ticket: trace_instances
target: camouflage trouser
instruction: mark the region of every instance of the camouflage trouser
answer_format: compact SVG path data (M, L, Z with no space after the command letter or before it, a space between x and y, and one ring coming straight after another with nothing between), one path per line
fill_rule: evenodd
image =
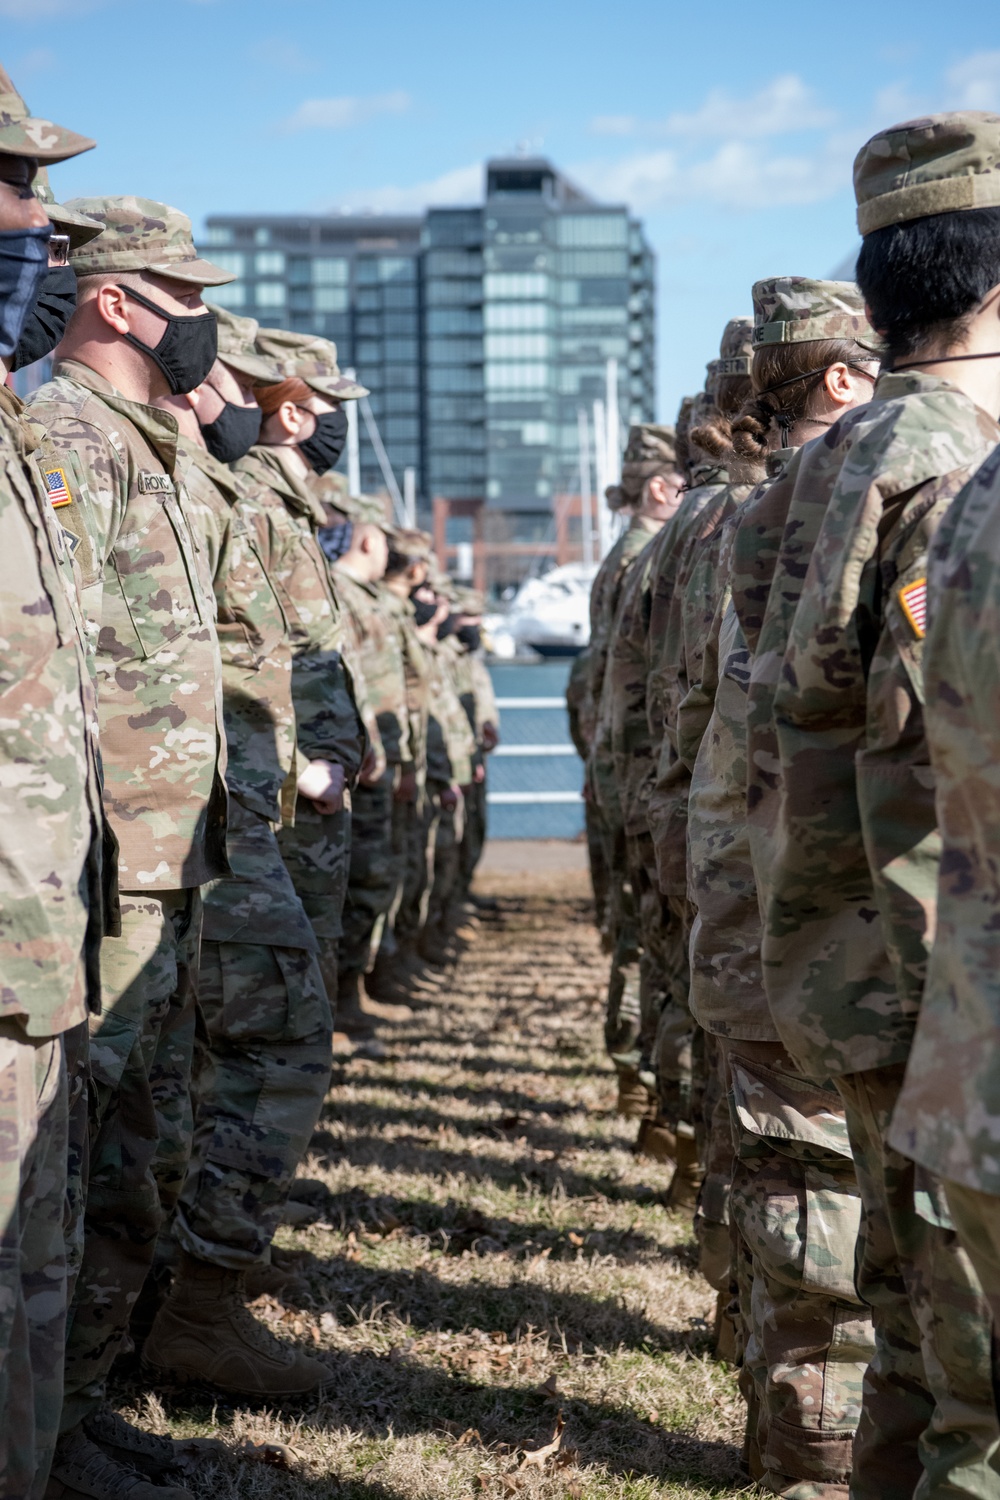
M461 884L460 850L464 827L464 799L461 795L454 809L442 809L436 832L433 866L433 876L427 908L426 926L446 933L455 925L456 907L461 898Z
M315 954L299 949L247 944L204 942L199 979L199 998L207 1035L197 1041L193 1082L194 1132L190 1166L177 1209L173 1232L185 1251L206 1261L238 1271L269 1261L271 1242L297 1168L307 1148L328 1088L331 1066L331 1013Z
M393 923L397 946L413 949L425 924L434 868L434 859L438 825L441 814L439 791L429 784L424 795L422 806L415 808L413 816L408 820L402 890Z
M202 912L200 891L121 892L122 934L102 943L103 1010L90 1024L92 1091L89 1178L86 1199L83 1260L69 1314L62 1432L72 1428L102 1402L107 1374L126 1337L131 1312L152 1263L160 1225L172 1212L186 1173L191 1133L190 1083L195 1027L194 976L197 968Z
M694 1219L695 1236L699 1246L699 1269L706 1280L717 1292L729 1292L733 1280L732 1245L729 1202L734 1169L734 1145L728 1093L728 1079L724 1048L717 1037L703 1032L707 1060L706 1081L702 1109L706 1124L706 1141L699 1154L705 1165L705 1175L700 1191Z
M842 1108L834 1087L801 1077L779 1043L724 1040L728 1067L732 1127L736 1154L729 1210L750 1258L751 1280L743 1384L754 1429L747 1432L755 1477L776 1493L800 1500L845 1494L851 1473L854 1432L860 1416L864 1372L873 1348L870 1319L854 1287L855 1250L860 1219L860 1200Z
M627 845L623 828L613 825L604 817L602 823L605 851L605 861L610 873L608 900L609 936L612 944L610 972L606 1005L605 1040L608 1053L617 1070L634 1071L639 1061L640 1011L640 949L638 920L627 865Z
M591 798L584 801L585 826L591 883L595 902L595 923L602 935L607 933L609 918L610 884L611 874L606 860L605 845L601 824L601 813Z
M640 1071L653 1078L652 1058L659 1018L669 997L669 980L665 969L666 945L665 917L669 923L669 915L655 879L655 856L648 832L637 835L626 833L625 838L626 860L636 919L640 952L638 970L639 1030L637 1039Z
M463 896L468 894L475 871L481 858L487 835L487 779L474 783L468 788L465 799L465 824L460 854L461 874L460 882ZM487 763L484 758L484 771Z
M278 844L282 858L318 939L339 939L343 933L342 918L351 858L352 814L347 810L327 815L317 812L312 803L300 797L296 802L294 825L284 825L278 834Z
M391 874L392 888L390 904L382 924L381 937L378 951L379 957L389 959L395 956L398 947L397 934L398 917L403 901L410 842L413 836L412 823L419 816L417 801L399 801L394 798L392 802L391 819Z
M674 1126L693 1127L696 1062L704 1067L700 1052L696 1060L694 1048L696 1032L688 1001L690 977L688 951L691 923L691 909L685 897L667 896L664 901L669 912L669 922L664 924L661 962L667 982L666 998L658 1020L653 1055L661 1117Z
M903 1083L904 1064L841 1076L835 1082L844 1101L863 1205L856 1271L857 1290L872 1310L876 1349L865 1377L863 1409L855 1445L851 1500L899 1500L943 1496L996 1496L1000 1489L991 1461L1000 1437L992 1387L990 1310L972 1265L952 1227L941 1183L886 1144L892 1113Z
M377 950L383 922L393 900L396 876L392 844L393 818L393 792L396 768L390 766L377 783L370 786L358 786L353 795L351 844L348 881L343 910L339 957L341 975L359 976L370 968L373 950Z
M962 1244L969 1256L992 1311L995 1335L1000 1328L1000 1197L946 1179L943 1184L952 1218Z
M236 1270L267 1262L272 1237L296 1169L307 1147L327 1090L331 1066L331 1012L316 954L317 940L281 859L271 825L232 800L227 843L234 878L216 881L205 889L205 915L198 993L204 1025L197 1038L192 1083L194 1127L189 1166L172 1228L173 1238L197 1258Z
M0 1020L0 1346L0 1495L35 1500L43 1494L58 1432L62 1400L68 1276L67 1253L67 1206L74 1200L67 1192L69 1094L63 1037L30 1038L16 1019Z

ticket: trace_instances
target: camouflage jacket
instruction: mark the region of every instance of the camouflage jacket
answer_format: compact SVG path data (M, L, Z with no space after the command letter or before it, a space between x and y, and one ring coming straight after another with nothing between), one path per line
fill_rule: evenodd
M589 646L573 658L566 689L566 701L570 735L579 756L586 763L592 741L595 725L595 712L590 690L591 664Z
M475 749L475 739L457 692L452 667L452 651L447 649L447 638L426 650L429 672L429 696L430 710L428 724L427 778L437 784L467 786L473 779L472 759Z
M998 1087L1000 1016L999 822L1000 774L1000 450L995 450L954 502L931 547L927 604L928 629L924 649L925 721L936 786L936 803L942 844L936 930L926 984L903 1089L895 1111L890 1139L895 1147L941 1176L995 1196L1000 1194L1000 1091Z
M714 614L719 590L718 553L722 535L721 524L746 495L749 487L726 484L710 484L690 491L675 518L675 545L664 558L654 584L650 628L653 644L649 685L650 712L658 715L659 736L654 752L657 756L655 780L648 799L648 820L654 843L660 889L666 896L685 897L687 889L687 800L691 765L680 756L677 735L678 708L693 682L698 681L706 641Z
M871 403L849 413L796 457L785 479L794 484L786 526L808 568L773 693L777 783L763 947L767 998L786 1047L804 1071L817 1078L882 1066L906 1059L920 1000L933 917L939 845L920 694L922 638L907 615L913 587L925 577L928 544L951 499L1000 437L1000 427L956 388L933 376L906 373L881 375ZM770 596L782 614L788 606L779 562Z
M616 774L613 749L613 685L608 671L623 591L633 566L663 527L663 523L650 518L637 516L609 554L617 559L602 590L602 612L597 627L597 640L591 639L592 667L591 685L595 706L595 723L588 764L588 776L603 817L618 827L622 821L622 804Z
M402 641L394 616L385 605L386 590L356 577L341 558L332 568L334 588L360 663L369 702L372 708L387 764L408 766L413 760L406 696L406 683Z
M646 830L646 808L654 766L653 747L649 726L646 701L650 645L649 628L653 581L661 540L670 527L669 521L637 558L625 578L609 647L604 690L607 701L607 720L613 777L624 833L637 836Z
M203 447L180 434L178 438L178 470L190 503L188 513L201 539L217 608L217 626L222 664L222 693L228 755L226 778L230 794L257 815L276 825L281 821L281 791L295 760L295 717L292 702L292 655L288 627L278 594L269 579L262 554L263 513L251 483L214 459Z
M30 418L43 426L57 454L71 500L60 509L60 525L73 536L83 584L83 611L94 646L106 813L120 844L120 883L127 890L187 889L229 871L225 857L226 793L220 658L214 620L214 601L204 588L205 567L187 511L188 501L177 474L177 427L173 418L160 410L121 398L108 381L77 361L57 362L54 379L32 395Z
M421 784L426 780L429 703L429 683L430 669L425 650L415 632L413 607L409 599L401 598L387 587L382 589L382 603L387 616L392 620L398 633L403 663L410 749L418 780Z
M59 523L66 504L61 483L44 482L36 439L21 419L21 402L5 387L0 387L0 499L4 544L0 560L0 625L4 646L0 664L0 809L0 1016L19 1020L29 1036L53 1036L77 1025L101 1005L96 953L102 928L101 856L103 818L98 758L96 700L87 661L83 621L77 605L70 561L72 539L64 536Z
M600 564L591 589L589 650L591 674L590 688L595 714L599 712L612 625L617 609L623 577L631 564L661 526L643 517L633 516L626 530L618 538Z
M688 895L694 910L690 946L691 976L690 1000L693 1016L706 1031L736 1039L770 1041L778 1039L764 989L761 954L762 927L746 817L747 695L752 657L732 598L742 581L736 570L735 541L745 516L754 511L772 480L754 489L726 523L720 546L719 571L724 584L705 646L699 683L693 685L679 707L677 735L681 758L692 765L688 802Z
M326 517L282 448L260 445L234 466L236 472L256 482L259 504L258 535L269 578L277 590L290 630L293 654L292 687L299 750L307 760L325 759L343 766L349 782L354 782L363 762L369 741L353 695L352 680L340 653L343 632L325 558L314 534Z
M475 728L477 737L481 739L485 725L490 724L498 731L500 727L500 716L492 680L488 667L481 651L468 653L467 659L474 705Z

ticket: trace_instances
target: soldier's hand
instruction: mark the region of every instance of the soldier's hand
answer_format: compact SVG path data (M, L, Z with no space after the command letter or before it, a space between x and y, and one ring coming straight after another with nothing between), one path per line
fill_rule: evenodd
M488 721L482 725L481 734L482 747L484 751L489 752L496 748L500 741L500 735L496 726L492 722Z
M486 773L485 766L481 764L477 764L474 769L474 780L477 785L481 785L485 781Z
M440 801L442 809L448 811L452 811L457 807L459 798L459 788L456 786L449 786L444 788L440 794Z
M401 803L412 803L416 800L417 788L417 781L415 772L409 771L401 775L393 794L395 801Z
M386 763L384 755L377 750L375 746L369 745L359 773L359 781L366 786L372 785L380 780L386 769Z
M341 765L323 760L315 760L310 762L297 780L297 790L301 796L312 802L317 811L324 815L341 811L344 805L345 771Z

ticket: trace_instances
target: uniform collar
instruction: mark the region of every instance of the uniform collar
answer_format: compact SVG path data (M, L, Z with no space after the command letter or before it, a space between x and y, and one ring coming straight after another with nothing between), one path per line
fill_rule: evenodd
M70 359L61 359L54 365L54 377L63 377L92 392L106 405L129 420L140 432L155 450L168 473L172 476L177 462L178 429L175 417L157 407L127 399L104 377L81 362Z

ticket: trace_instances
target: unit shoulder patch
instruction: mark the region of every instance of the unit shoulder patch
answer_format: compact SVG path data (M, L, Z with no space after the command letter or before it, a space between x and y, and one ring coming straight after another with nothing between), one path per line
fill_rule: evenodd
M901 608L917 639L923 639L926 634L927 612L927 577L921 577L898 589L898 597Z
M141 493L150 493L175 494L175 487L172 478L166 474L147 471L140 471L137 480L138 488Z

